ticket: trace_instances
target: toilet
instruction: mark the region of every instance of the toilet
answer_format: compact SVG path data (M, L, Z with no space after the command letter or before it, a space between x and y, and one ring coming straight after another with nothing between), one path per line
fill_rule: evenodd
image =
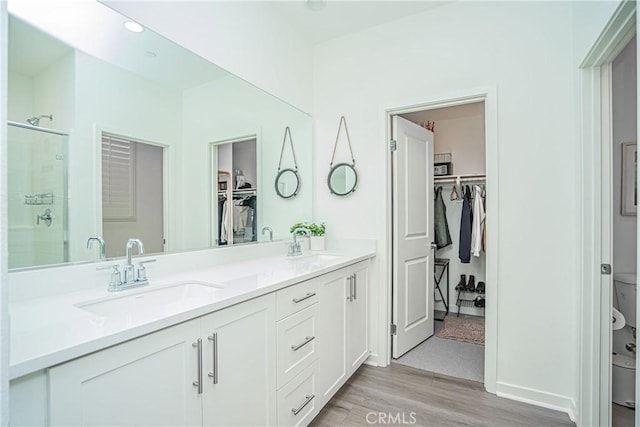
M624 327L619 330L615 330L613 334L613 342L612 391L612 399L614 403L628 407L635 408L635 352L626 348L627 344L635 345L636 311L636 273L615 273L614 278L615 299L613 304L622 314L626 323Z

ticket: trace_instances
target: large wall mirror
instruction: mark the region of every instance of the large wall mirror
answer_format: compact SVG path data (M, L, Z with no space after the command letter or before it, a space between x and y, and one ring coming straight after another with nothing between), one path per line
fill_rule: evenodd
M147 29L137 33L124 28L128 19L97 1L75 2L56 1L30 2L9 0L8 144L9 268L20 268L99 259L99 249L86 245L89 237L100 235L105 237L107 258L122 255L127 237L140 237L152 252L184 251L222 245L219 233L220 170L229 173L230 184L244 204L254 204L250 226L236 227L235 243L255 243L263 237L258 231L265 226L273 229L275 238L285 238L292 223L312 218L312 195L309 188L288 201L278 196L274 186L283 132L288 125L296 135L296 152L302 182L312 181L312 126L310 116ZM219 142L230 141L240 150L245 137L252 136L255 168L219 165L211 147L225 149ZM233 188L241 178L252 187Z

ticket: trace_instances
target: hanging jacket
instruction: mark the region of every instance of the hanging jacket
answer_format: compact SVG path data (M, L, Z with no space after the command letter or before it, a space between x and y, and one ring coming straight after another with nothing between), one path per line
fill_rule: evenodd
M459 254L460 261L463 263L470 263L471 253L471 247L472 227L473 215L471 209L471 192L469 186L465 186L462 209L460 229Z
M471 252L474 257L479 257L483 247L483 234L485 218L485 212L483 199L481 196L482 189L476 185L474 189L476 196L474 200L473 207L472 235L471 242Z
M434 215L434 227L435 241L437 249L440 249L452 244L452 241L449 230L446 212L446 207L442 195L442 186L439 186L435 192Z

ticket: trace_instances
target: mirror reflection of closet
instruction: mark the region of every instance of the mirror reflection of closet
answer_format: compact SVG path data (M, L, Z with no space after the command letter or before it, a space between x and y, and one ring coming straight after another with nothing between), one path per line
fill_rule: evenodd
M213 224L212 229L213 233L212 240L216 246L226 246L246 243L257 242L258 217L257 213L258 195L256 138L251 138L230 142L213 144L213 164L218 167L213 171L214 179L214 187L216 194L214 207L212 211Z

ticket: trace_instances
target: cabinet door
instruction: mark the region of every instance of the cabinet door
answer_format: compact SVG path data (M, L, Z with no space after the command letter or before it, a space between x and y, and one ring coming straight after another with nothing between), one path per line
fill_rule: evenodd
M192 383L197 379L197 349L191 345L200 335L200 322L196 319L115 346L49 369L50 413L50 425L79 426L196 426L202 423L200 397Z
M368 329L368 319L369 315L368 304L368 268L362 267L353 273L349 290L352 295L347 304L347 366L349 376L365 361L369 354Z
M327 280L320 287L318 336L319 348L319 378L321 405L324 405L346 380L347 376L346 365L346 326L348 298L347 278L343 275L328 275Z
M202 337L204 345L203 370L204 385L203 402L203 420L205 426L223 426L242 425L261 426L276 425L276 345L275 322L275 296L271 294L217 312L202 318Z

